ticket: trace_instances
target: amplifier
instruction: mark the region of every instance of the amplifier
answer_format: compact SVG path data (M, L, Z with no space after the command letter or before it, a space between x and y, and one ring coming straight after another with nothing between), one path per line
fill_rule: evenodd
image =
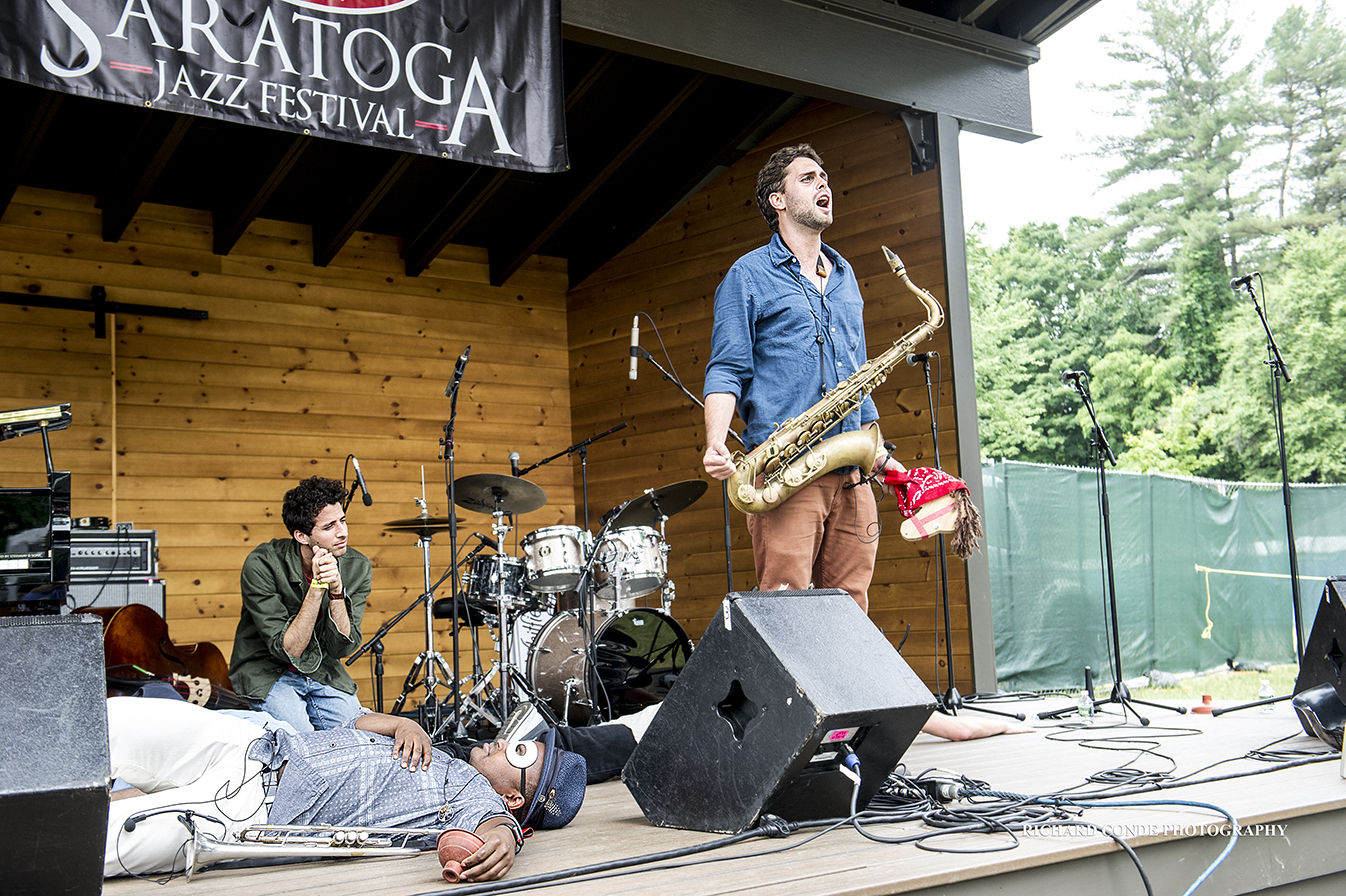
M108 580L149 580L158 578L157 530L75 530L71 530L70 575L72 582L95 580L102 582Z
M142 579L136 581L118 578L95 581L85 580L72 581L69 589L70 605L77 609L109 607L120 607L134 603L146 605L155 610L161 617L165 616L166 594L165 580L159 579Z

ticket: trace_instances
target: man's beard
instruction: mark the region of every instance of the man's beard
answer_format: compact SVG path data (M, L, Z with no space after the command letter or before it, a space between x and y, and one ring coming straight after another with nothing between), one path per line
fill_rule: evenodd
M794 222L804 228L814 230L820 233L833 223L830 207L825 210L817 206L815 202L796 202L792 200L787 203L787 211Z

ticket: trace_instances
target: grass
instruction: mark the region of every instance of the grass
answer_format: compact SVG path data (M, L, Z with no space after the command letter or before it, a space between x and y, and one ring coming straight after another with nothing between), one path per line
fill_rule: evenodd
M1171 699L1200 701L1201 697L1208 694L1217 702L1248 701L1257 699L1262 678L1268 679L1275 694L1279 696L1292 693L1298 670L1297 664L1271 665L1267 672L1245 672L1223 671L1180 679L1177 687L1169 688L1141 687L1132 689L1131 694L1138 699Z

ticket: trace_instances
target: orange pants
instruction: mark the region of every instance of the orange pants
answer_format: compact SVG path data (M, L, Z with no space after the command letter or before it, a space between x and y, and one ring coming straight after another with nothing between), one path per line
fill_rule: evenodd
M845 475L828 473L801 489L780 506L764 514L749 514L746 519L753 543L755 566L759 590L837 588L847 591L864 612L868 610L868 590L877 557L878 517L872 486L866 484L847 489L845 484L861 482L858 469Z

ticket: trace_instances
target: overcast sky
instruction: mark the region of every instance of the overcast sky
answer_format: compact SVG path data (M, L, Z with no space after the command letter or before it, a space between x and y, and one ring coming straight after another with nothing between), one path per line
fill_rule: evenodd
M1072 215L1102 216L1132 189L1126 183L1101 191L1104 173L1112 166L1107 161L1085 155L1093 146L1092 137L1137 129L1134 119L1116 117L1098 104L1110 99L1089 90L1081 83L1107 83L1124 80L1130 67L1111 60L1099 36L1138 30L1140 21L1136 0L1103 0L1041 45L1041 60L1030 68L1033 131L1040 137L1024 145L964 132L960 139L965 219L969 227L978 221L987 225L987 241L1001 245L1009 227L1033 221L1053 221L1064 225ZM1260 50L1273 23L1289 6L1300 5L1311 14L1318 0L1230 0L1231 17L1245 34L1241 55L1247 59ZM1329 13L1339 26L1346 20L1346 0L1328 0Z

